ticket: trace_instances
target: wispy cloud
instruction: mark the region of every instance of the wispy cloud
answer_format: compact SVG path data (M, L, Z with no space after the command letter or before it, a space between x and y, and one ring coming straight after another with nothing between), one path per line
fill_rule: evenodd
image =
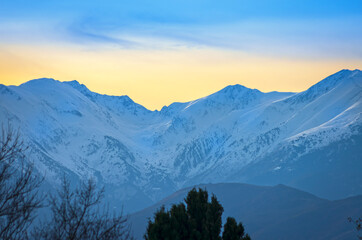
M24 0L9 1L0 7L0 32L2 36L0 43L19 42L26 44L33 44L39 42L54 42L58 44L79 44L89 47L111 47L133 49L168 49L191 48L219 48L268 55L276 55L298 57L343 57L362 58L362 48L359 43L362 38L362 27L357 23L362 22L362 4L360 0L334 1L313 1L309 0L299 1L265 0L253 1L249 0L239 1L234 0L218 1L153 1L147 0L127 2L111 0L107 1L91 0L86 2L80 1L35 1L33 5Z

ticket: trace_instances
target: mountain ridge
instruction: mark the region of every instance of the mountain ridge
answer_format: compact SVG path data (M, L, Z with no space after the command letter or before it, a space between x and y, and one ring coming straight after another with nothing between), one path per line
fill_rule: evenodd
M256 90L258 92L267 94L270 93L280 93L291 94L296 93L296 94L305 92L316 86L321 85L324 81L328 81L331 78L345 74L360 74L361 70L357 69L353 70L343 69L313 85L307 89L301 92L281 92L277 91L263 92L257 89L252 89L240 84L229 85L209 95L194 100L183 102L174 102L167 106L167 104L161 108L168 108L174 104L189 104L202 99L209 97L213 95L218 94L229 91L229 90L233 91L236 89L240 90L241 89L252 91ZM131 100L134 103L143 107L151 112L161 112L161 110L150 110L140 104L135 102L127 95L118 95L100 94L90 90L83 84L76 80L66 81L60 81L53 78L48 78L44 77L42 78L38 78L27 81L19 85L8 85L0 84L5 87L11 87L32 85L35 83L40 83L42 84L51 82L62 83L67 84L78 90L84 94L89 92L95 94L100 95L106 97L124 97Z
M8 85L0 84L5 87L25 87L43 84L55 83L56 84L64 84L68 85L72 87L80 92L85 95L89 94L112 98L125 98L130 100L134 103L143 107L151 112L160 112L164 109L170 108L172 104L173 105L189 105L195 102L205 98L210 97L214 95L227 93L234 92L240 92L241 88L243 90L252 92L253 91L260 93L269 94L281 93L288 94L292 94L295 92L281 92L277 91L263 92L257 89L252 89L240 84L229 85L209 95L189 101L183 102L174 102L168 105L164 105L160 110L151 110L145 107L141 104L135 102L127 95L118 95L102 94L89 90L86 85L83 84L76 80L67 81L63 81L57 80L53 78L37 78L25 82L19 85Z
M335 193L323 191L325 185L304 184L293 182L292 175L309 174L299 162L318 152L318 159L331 159L331 165L340 165L343 154L348 155L348 149L353 150L357 158L349 156L349 164L360 165L358 158L361 154L349 140L355 139L360 145L362 132L362 71L357 71L342 70L300 93L262 92L239 85L229 86L209 96L185 103L174 103L159 111L151 111L134 102L127 96L111 96L94 93L76 81L64 82L47 79L34 80L19 86L10 86L0 85L0 122L10 122L21 131L31 151L30 160L34 162L41 172L47 172L47 181L56 185L63 171L77 179L92 176L107 186L109 197L118 206L117 201L121 200L130 205L130 210L137 210L181 188L205 182L240 182L283 183L328 198L338 198L362 193L362 176L342 164L340 169L345 175L352 171L355 182L349 181L352 186L346 193L337 181L343 181L343 174L336 174L341 177L332 181L339 186ZM319 166L321 172L327 165L308 160L308 165L314 173L313 164ZM149 203L135 204L141 195ZM329 147L338 142L337 152ZM255 171L263 173L266 177L255 175ZM331 157L329 152L334 152L338 159ZM339 171L334 167L329 167L334 171Z

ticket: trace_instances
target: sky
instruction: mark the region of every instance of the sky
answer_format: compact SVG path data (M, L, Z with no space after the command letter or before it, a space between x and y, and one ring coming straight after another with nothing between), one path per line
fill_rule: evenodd
M264 91L302 91L326 77L342 69L362 69L362 0L293 0L225 0L221 1L205 0L143 0L139 1L93 0L0 0L0 83L8 85L17 85L35 78L48 77L63 81L77 80L95 92L113 95L128 95L135 101L150 109L160 109L164 106L176 101L181 102L193 100L215 92L230 84L239 84Z

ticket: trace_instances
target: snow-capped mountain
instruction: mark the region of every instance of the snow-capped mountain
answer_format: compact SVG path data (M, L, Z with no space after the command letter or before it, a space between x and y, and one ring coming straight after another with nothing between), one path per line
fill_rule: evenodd
M199 183L238 182L259 183L268 185L281 183L300 188L323 197L336 198L362 193L362 71L341 70L301 93L262 92L239 85L229 86L209 96L186 103L174 103L160 111L151 111L134 102L127 96L110 96L94 93L76 81L62 82L51 79L36 79L18 86L0 86L0 120L18 126L30 147L29 159L33 161L40 172L45 172L47 181L55 184L64 173L74 179L92 176L106 186L108 198L115 203L124 202L126 210L139 209L183 187Z

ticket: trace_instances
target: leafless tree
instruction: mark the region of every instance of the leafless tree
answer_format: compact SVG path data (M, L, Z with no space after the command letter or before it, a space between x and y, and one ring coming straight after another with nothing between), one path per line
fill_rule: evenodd
M35 210L41 207L41 198L39 197L38 190L43 178L34 173L33 165L26 162L25 155L26 147L20 137L19 131L14 129L9 122L6 128L2 124L0 140L0 239L23 239L27 238L27 233L28 229L35 217Z
M56 196L50 196L50 204L52 215L51 219L47 222L43 223L41 228L36 229L34 235L36 239L47 239L58 240L63 239L74 240L87 239L91 240L95 239L99 240L126 239L130 239L130 230L127 224L127 219L120 214L120 216L110 215L109 212L101 203L104 193L104 189L98 190L96 186L95 181L91 179L86 182L82 182L74 191L71 190L69 181L64 177L62 181L62 185Z

